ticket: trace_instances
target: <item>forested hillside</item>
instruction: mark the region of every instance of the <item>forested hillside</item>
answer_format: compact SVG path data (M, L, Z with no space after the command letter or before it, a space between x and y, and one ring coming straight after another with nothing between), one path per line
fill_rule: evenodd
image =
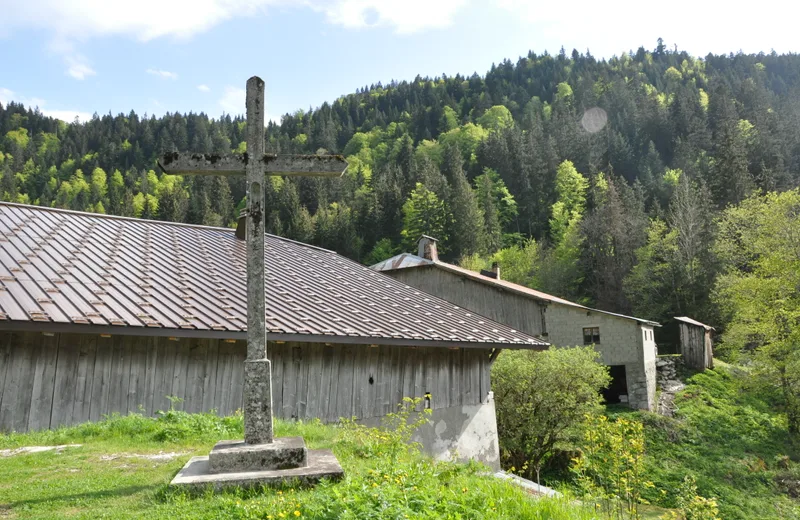
M587 53L533 54L494 66L483 76L422 78L365 88L310 111L291 114L267 128L268 151L283 153L343 153L351 165L343 180L273 178L267 189L269 232L331 248L367 264L402 250L411 250L421 232L439 237L444 257L474 267L499 259L509 279L606 309L660 320L677 313L714 321L717 317L708 300L718 269L712 249L717 211L757 190L783 190L800 185L800 56L770 54L693 57L684 52L668 51L660 40L658 47L600 61ZM16 103L0 108L0 196L4 200L123 215L223 226L232 224L245 197L243 180L214 177L179 178L158 173L154 158L167 151L215 152L244 151L244 120L227 116L214 120L203 114L169 114L160 118L135 113L97 116L85 124L66 124Z

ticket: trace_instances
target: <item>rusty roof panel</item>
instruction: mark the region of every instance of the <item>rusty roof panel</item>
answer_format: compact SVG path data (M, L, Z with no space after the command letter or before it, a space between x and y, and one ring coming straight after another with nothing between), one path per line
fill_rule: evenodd
M246 261L244 243L236 239L233 229L187 225L76 212L0 202L0 315L5 322L34 322L162 330L165 336L180 330L241 333L246 330ZM406 285L330 251L267 234L265 259L267 271L267 331L302 336L352 337L407 341L410 346L421 341L440 342L448 346L472 343L542 349L547 343L472 313Z

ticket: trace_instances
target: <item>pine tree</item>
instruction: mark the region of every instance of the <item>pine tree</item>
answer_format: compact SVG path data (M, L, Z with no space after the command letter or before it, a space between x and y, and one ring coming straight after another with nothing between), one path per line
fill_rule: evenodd
M484 226L484 216L474 192L470 185L462 168L462 159L461 154L457 146L449 146L445 151L445 163L447 170L447 176L450 180L450 191L449 206L452 214L447 231L450 240L446 247L453 258L459 258L482 252L486 249L486 242Z

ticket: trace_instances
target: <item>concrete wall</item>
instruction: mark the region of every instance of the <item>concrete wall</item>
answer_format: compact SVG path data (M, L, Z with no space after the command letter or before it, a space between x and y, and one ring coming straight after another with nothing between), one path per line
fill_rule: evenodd
M500 458L494 399L490 392L483 403L470 405L457 406L433 410L429 423L419 428L411 439L421 444L424 452L439 460L455 460L460 461L477 460L496 470L500 470ZM380 419L374 418L360 422L372 426L380 426ZM410 417L411 422L418 417Z
M517 330L537 336L543 333L543 305L534 300L490 286L476 282L432 266L420 267L387 271L383 272L408 285L434 295L493 320L510 326Z

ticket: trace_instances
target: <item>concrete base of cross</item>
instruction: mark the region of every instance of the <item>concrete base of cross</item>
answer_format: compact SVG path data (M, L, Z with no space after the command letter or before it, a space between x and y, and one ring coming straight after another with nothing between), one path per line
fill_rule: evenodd
M307 450L304 441L301 437L275 438L271 444L246 444L242 441L219 441L208 457L192 457L171 482L170 486L198 489L211 488L218 490L233 487L247 488L265 485L274 486L296 483L300 485L313 485L324 479L338 480L344 477L344 471L335 456L330 450Z

